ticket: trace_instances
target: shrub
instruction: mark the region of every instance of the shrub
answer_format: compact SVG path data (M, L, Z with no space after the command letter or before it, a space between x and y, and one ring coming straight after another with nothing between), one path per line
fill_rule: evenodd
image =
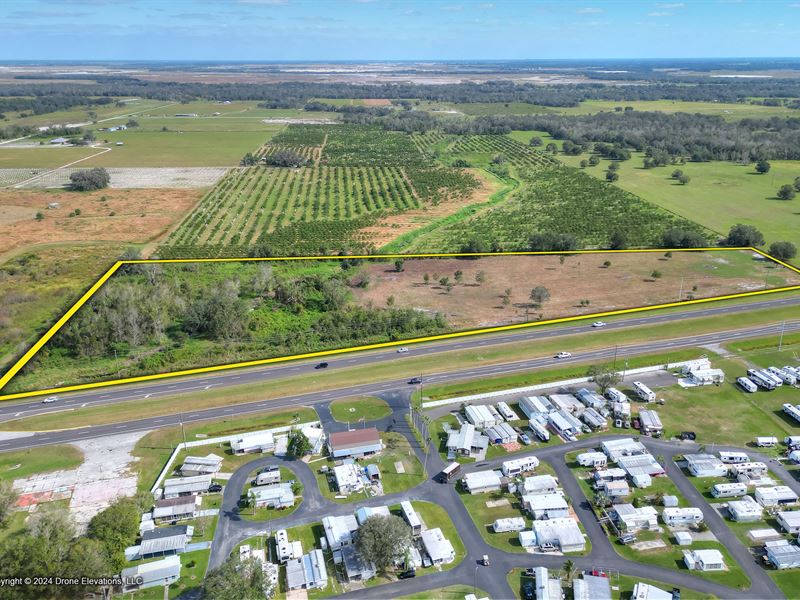
M89 191L106 188L110 181L110 177L105 168L93 168L92 169L79 171L75 172L70 175L70 188L74 191Z

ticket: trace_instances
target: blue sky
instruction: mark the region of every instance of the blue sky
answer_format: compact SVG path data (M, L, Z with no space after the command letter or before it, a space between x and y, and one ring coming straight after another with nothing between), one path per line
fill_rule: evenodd
M603 1L361 0L0 0L0 60L90 59L95 60L342 60L505 59L790 56L800 55L800 0Z

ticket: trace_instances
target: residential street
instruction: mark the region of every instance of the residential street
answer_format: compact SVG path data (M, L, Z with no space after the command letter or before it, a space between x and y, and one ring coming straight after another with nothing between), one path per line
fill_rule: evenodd
M667 474L690 503L701 508L709 528L737 561L753 583L749 590L732 589L693 575L684 570L675 570L629 561L619 556L596 519L590 504L563 458L567 452L598 446L601 439L595 436L568 443L517 453L512 456L534 455L552 465L567 496L572 499L573 507L592 542L592 549L588 556L580 557L504 552L485 543L452 485L439 484L432 479L444 465L433 443L427 460L429 478L418 486L405 492L340 504L325 499L318 489L312 469L303 461L286 461L272 457L258 458L237 470L226 485L220 518L213 543L209 569L219 566L238 543L251 536L273 532L278 529L320 521L323 516L352 514L357 507L397 503L405 499L428 501L442 506L451 517L467 550L467 556L460 564L448 571L351 592L342 596L349 598L392 598L453 584L475 585L497 600L515 597L504 576L512 569L540 566L559 570L568 557L579 570L595 568L637 577L657 580L673 586L690 588L722 598L784 598L772 580L672 460L675 455L696 451L700 447L693 443L640 438L652 453L665 458ZM303 502L291 516L266 522L254 522L241 519L235 509L247 475L255 469L269 464L280 464L292 469L304 486ZM407 437L421 460L425 458L405 420L410 390L402 389L382 395L395 411L390 417L369 423L384 431L388 426ZM771 469L796 491L800 492L800 484L781 466L751 449L746 449L753 459L769 462ZM464 466L464 472L499 467L507 456ZM328 432L347 428L333 420L326 407L317 409ZM491 567L478 566L484 553L490 557ZM630 437L621 435L602 438Z

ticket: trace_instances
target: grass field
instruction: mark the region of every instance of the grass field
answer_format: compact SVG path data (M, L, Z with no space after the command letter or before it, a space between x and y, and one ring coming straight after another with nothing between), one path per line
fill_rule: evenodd
M26 450L0 453L0 480L20 479L35 474L46 473L54 471L72 469L78 467L83 461L83 455L79 449L71 445L59 445L57 446L46 446Z
M726 234L731 226L738 223L754 225L765 235L767 246L772 242L788 240L800 246L797 200L783 201L776 197L777 190L784 184L790 184L800 173L800 161L770 161L771 169L767 174L761 175L755 172L753 164L745 165L725 161L693 162L649 169L642 168L643 154L634 152L630 160L620 162L619 179L614 185L674 213L678 214L722 235ZM525 144L534 136L540 136L544 144L554 142L560 148L562 143L545 132L515 131L509 137ZM601 180L605 180L605 170L610 161L602 160L598 166L585 168L585 172ZM556 157L568 166L578 167L581 160L587 159L589 155L569 156L559 153ZM678 168L692 179L687 185L682 185L671 178L671 173Z
M85 147L22 147L0 146L0 168L4 169L21 168L56 168L101 153L102 149ZM84 165L86 161L77 164Z
M205 438L290 425L295 422L303 423L317 420L317 416L313 409L306 407L299 407L292 410L267 411L240 417L184 425L182 433L181 427L167 427L150 432L137 442L132 454L139 459L133 465L138 477L137 485L140 491L149 490L176 446L183 441L183 433L185 433L187 442ZM215 451L209 446L209 452Z
M89 113L94 111L97 120L117 118L127 120L128 115L136 115L140 113L167 109L163 107L179 105L162 101L137 98L133 99L120 98L119 100L127 100L124 106L116 106L116 102L106 105L95 105L77 106L70 109L25 117L20 117L18 113L6 113L10 124L25 126L37 126L59 125L90 122L94 119Z
M479 588L474 588L473 586L461 585L453 585L440 588L431 589L416 594L401 596L397 600L463 600L466 595L474 593L479 598L488 597L488 594Z
M355 423L362 420L369 421L381 419L390 415L392 410L386 402L379 398L371 396L366 396L353 399L345 399L333 401L330 405L330 409L334 419L340 422Z
M58 316L79 297L79 293L90 286L97 278L124 250L123 246L116 244L87 243L46 245L9 258L0 267L0 324L0 372L4 372L5 368L19 352L51 326Z

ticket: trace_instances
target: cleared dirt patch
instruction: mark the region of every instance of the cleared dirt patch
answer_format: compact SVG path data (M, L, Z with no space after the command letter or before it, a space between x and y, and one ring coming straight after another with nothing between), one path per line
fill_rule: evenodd
M365 106L390 106L392 102L388 99L364 99L363 102Z
M107 168L110 178L109 188L126 189L159 188L178 188L182 189L210 187L216 183L227 171L228 167L199 167L123 168ZM69 184L71 173L85 169L77 168L58 169L44 173L37 177L24 177L31 180L18 186L22 188L63 188Z
M108 189L90 193L60 192L48 192L40 190L0 190L0 254L27 245L68 241L115 241L144 243L158 238L198 202L204 190L198 189L162 189L120 190ZM44 212L44 220L35 221L35 213ZM46 209L50 203L59 203L59 209ZM16 215L14 219L3 219L2 214ZM22 218L27 210L28 218Z
M594 254L560 256L503 256L474 259L406 259L403 272L396 272L391 264L375 263L363 266L369 274L369 287L355 291L359 303L385 307L388 303L431 313L442 313L454 329L493 326L671 302L681 299L709 297L758 289L800 283L800 276L787 269L775 268L747 252L721 251L717 252L674 252L670 259L660 253ZM538 308L532 306L530 295L533 288L540 285L546 287L551 297ZM450 291L439 281L445 276L453 286ZM479 284L475 278L482 271L486 280ZM503 302L506 289L511 289L508 303ZM461 271L462 283L456 281L456 271ZM425 273L429 275L429 284L424 283Z
M456 213L461 209L467 206L485 203L498 189L497 185L481 175L479 171L471 168L470 173L480 182L480 186L471 195L464 197L449 198L434 205L427 205L423 208L410 210L398 214L388 215L377 223L359 231L376 247L380 247L389 243L403 235L423 227L428 224Z

